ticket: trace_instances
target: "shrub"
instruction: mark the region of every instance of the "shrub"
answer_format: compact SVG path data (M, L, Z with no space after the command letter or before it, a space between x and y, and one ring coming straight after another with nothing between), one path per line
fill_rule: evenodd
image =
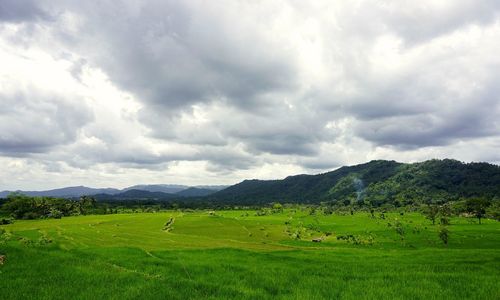
M0 225L4 225L11 224L13 223L13 219L9 218L4 218L0 219Z
M351 243L355 245L362 245L366 244L371 245L373 244L374 239L372 235L370 235L366 238L362 237L363 236L349 234L347 235L341 235L337 236L337 240L342 240L348 242L346 243Z
M50 211L50 212L48 216L49 218L60 219L62 218L63 214L60 210L53 208Z
M396 232L400 237L401 240L404 240L405 233L403 225L400 221L396 219L394 227Z
M23 245L27 247L33 246L33 241L25 237L21 237L20 239L19 237L19 242Z
M440 224L443 225L449 225L450 223L449 218L448 218L444 216L443 215L440 219Z
M496 200L498 201L495 201L490 205L486 211L487 216L494 219L498 221L500 221L500 200Z
M274 203L272 207L272 213L282 213L283 211L283 205L279 203Z
M41 246L46 245L52 243L52 241L48 236L44 235L42 235L38 240L38 245L43 245Z
M447 227L446 226L442 226L439 231L438 234L438 235L442 242L446 245L448 244L449 236L449 231Z

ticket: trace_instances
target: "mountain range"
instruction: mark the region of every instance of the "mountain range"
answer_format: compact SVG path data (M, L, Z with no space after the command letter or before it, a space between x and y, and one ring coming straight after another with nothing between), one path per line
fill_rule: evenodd
M129 192L132 191L141 191L145 193L161 193L159 194L153 194L148 196L154 196L164 198L162 194L166 194L167 199L169 195L177 197L194 196L204 196L218 191L227 187L227 186L218 185L208 186L196 186L192 187L183 185L165 184L152 184L150 185L136 185L122 189L108 188L93 188L82 186L67 187L42 191L24 191L18 190L16 191L30 196L46 196L66 198L75 198L86 195L106 195L113 196L122 194L126 199L135 192ZM0 198L3 198L14 191L2 191L0 194Z
M20 191L31 196L78 197L85 195L93 195L99 200L170 200L181 201L186 198L197 201L244 205L262 204L274 202L289 203L317 203L321 202L353 204L361 203L379 206L388 203L394 205L406 205L416 203L441 202L451 201L466 197L486 197L492 199L500 199L500 166L487 163L465 163L450 159L439 160L435 159L417 163L400 163L395 161L377 160L353 166L345 166L330 172L314 175L297 175L278 180L246 180L231 186L196 186L192 187L181 185L137 185L122 189L97 189L80 186L44 191ZM0 192L0 198L11 192Z

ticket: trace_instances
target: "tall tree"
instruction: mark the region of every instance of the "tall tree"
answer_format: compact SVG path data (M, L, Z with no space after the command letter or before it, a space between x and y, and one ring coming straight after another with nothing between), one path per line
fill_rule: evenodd
M487 200L483 198L471 198L466 201L466 209L468 213L474 214L474 216L478 219L479 223L480 224L481 224L481 220L484 216L486 213L486 209L490 206L490 202Z

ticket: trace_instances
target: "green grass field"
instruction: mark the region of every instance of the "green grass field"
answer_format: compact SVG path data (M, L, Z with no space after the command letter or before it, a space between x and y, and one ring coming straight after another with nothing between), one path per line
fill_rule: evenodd
M366 213L351 215L310 216L306 211L287 210L282 213L265 216L256 216L254 211L218 211L213 215L206 211L185 213L172 212L81 216L47 220L21 221L0 227L10 239L0 245L0 254L7 255L6 263L0 267L0 299L143 299L147 298L178 299L454 299L500 299L500 222L485 219L482 225L465 218L451 218L449 246L445 246L438 237L438 227L418 214L386 214L386 219L372 218ZM404 239L393 229L398 222L403 225ZM347 235L354 235L356 242L336 239ZM174 222L168 230L163 230L165 224L172 217ZM325 237L321 243L313 243L312 238Z

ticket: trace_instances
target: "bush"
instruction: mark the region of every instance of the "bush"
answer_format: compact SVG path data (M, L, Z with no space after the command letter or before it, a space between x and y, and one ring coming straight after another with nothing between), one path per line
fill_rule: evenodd
M396 232L400 237L401 240L404 240L405 234L404 228L402 223L398 220L396 219L394 227L396 231Z
M62 212L56 209L51 209L49 214L48 216L49 218L60 219L62 218L63 214Z
M0 245L6 243L9 239L10 241L11 234L2 228L0 228Z
M4 218L0 219L0 225L4 225L11 224L13 223L13 219L11 218Z
M20 239L19 237L19 242L23 245L27 247L30 247L34 245L33 241L27 238L23 237L21 237Z
M498 201L495 201L487 208L486 213L488 217L498 221L500 221L500 200L496 200Z
M31 212L26 212L22 217L22 219L27 220L37 219L41 217L40 215L35 212L33 212L29 211Z
M347 234L349 235L341 235L337 236L337 240L342 240L348 242L346 243L351 243L355 245L363 245L365 244L372 245L374 240L373 236L369 235L369 236L365 238L361 236L357 235Z
M52 241L48 236L44 235L42 235L38 240L38 245L42 245L40 246L46 245L52 243Z
M442 242L446 245L448 244L449 236L449 231L447 227L446 226L442 226L439 231L438 234L438 235Z
M450 225L450 223L449 218L443 216L443 217L440 218L440 224L443 225Z

